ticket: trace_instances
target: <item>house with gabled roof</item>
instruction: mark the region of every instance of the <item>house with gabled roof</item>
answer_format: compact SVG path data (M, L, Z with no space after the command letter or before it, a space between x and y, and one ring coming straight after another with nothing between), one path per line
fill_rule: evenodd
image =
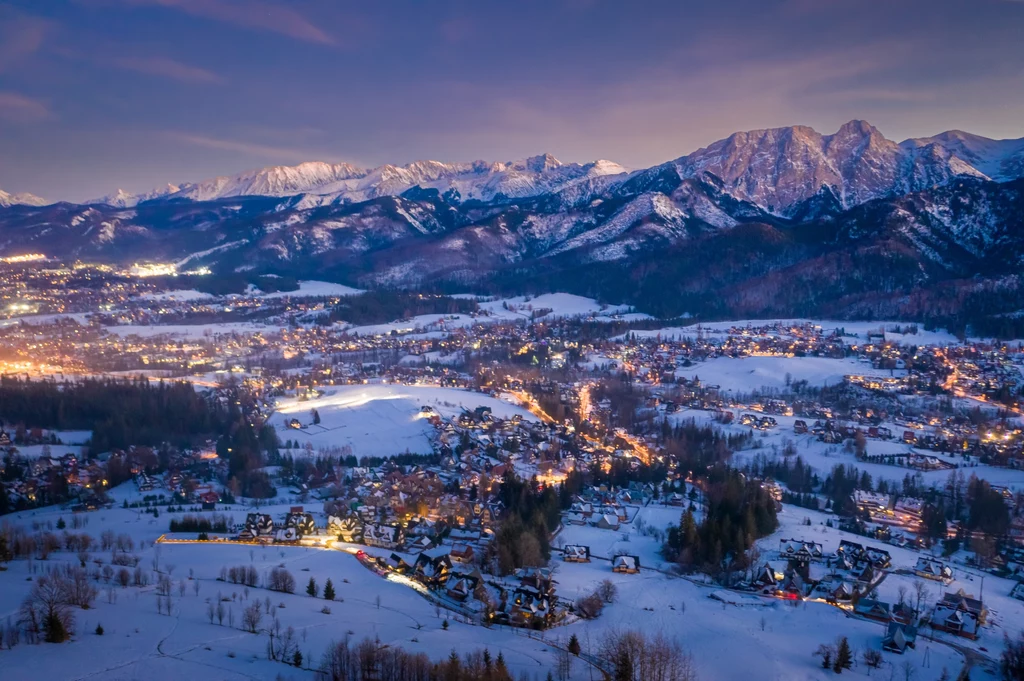
M391 549L395 549L401 546L404 541L404 533L401 527L381 524L369 524L364 527L363 534L363 542L367 545L382 548Z
M431 557L425 554L420 554L414 564L413 568L413 572L416 578L422 583L431 588L436 588L446 581L452 568L452 562L448 554L442 554L435 557Z
M589 546L577 545L566 545L563 550L563 560L567 562L586 563L590 562L590 550Z
M973 639L977 638L979 627L984 623L987 612L981 600L972 597L961 589L954 593L947 592L937 604L929 618L930 625L934 628L968 638Z
M899 654L903 654L908 647L914 648L918 631L916 627L898 622L890 622L883 638L882 648L887 651Z
M612 571L617 573L628 574L635 574L640 572L640 560L638 556L628 555L620 555L614 557L612 561Z
M784 539L780 541L780 554L782 557L800 562L808 563L822 558L824 554L821 544L817 542L794 539Z
M854 608L854 612L859 615L871 619L887 622L892 618L892 610L889 603L871 599L861 599Z
M914 573L921 577L934 580L947 582L953 579L953 574L952 568L940 561L925 557L919 557L914 569Z

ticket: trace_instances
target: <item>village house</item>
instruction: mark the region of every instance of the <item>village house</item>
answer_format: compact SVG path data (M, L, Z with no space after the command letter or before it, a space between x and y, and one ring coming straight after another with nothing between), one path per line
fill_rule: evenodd
M914 648L918 631L916 627L906 624L898 622L889 622L883 639L882 646L883 650L899 654L903 654L907 647Z
M620 555L613 558L612 563L612 571L616 573L629 574L635 574L640 572L640 561L639 557L630 555Z
M914 573L921 577L934 580L947 582L953 579L953 573L951 568L940 561L924 557L919 557L914 569Z
M370 524L364 527L363 534L363 543L369 546L388 549L395 549L400 547L404 541L404 533L401 527L381 524Z
M472 563L475 559L475 553L473 547L465 543L455 543L452 548L450 554L452 561L463 564L467 564Z
M566 545L563 550L563 561L568 562L586 563L590 562L590 549L588 546L576 545Z
M961 589L954 593L947 592L936 605L931 614L929 620L930 625L934 628L967 638L973 639L977 638L979 627L984 623L987 612L981 600L972 597Z

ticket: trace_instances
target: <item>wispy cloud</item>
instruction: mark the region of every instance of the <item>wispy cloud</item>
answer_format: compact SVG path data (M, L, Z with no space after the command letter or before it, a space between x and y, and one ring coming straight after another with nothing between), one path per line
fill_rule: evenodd
M57 118L48 105L40 100L19 93L8 91L0 91L0 118L14 122L32 122L49 120Z
M166 134L181 142L205 148L231 152L267 159L274 159L282 161L293 161L298 162L314 160L314 155L307 151L293 148L268 145L238 140L232 140L176 131L170 131Z
M223 82L222 78L217 74L203 68L182 63L168 57L138 57L127 56L103 60L102 63L107 63L118 68L144 74L168 78L183 83L206 84L214 84Z
M37 52L42 46L46 37L54 27L52 23L42 19L21 13L5 5L0 5L0 73L10 69L23 59Z
M244 28L273 32L307 42L323 44L334 44L334 38L295 10L283 3L275 3L262 0L99 0L104 3L117 2L128 5L162 7L177 10L193 16L221 22Z

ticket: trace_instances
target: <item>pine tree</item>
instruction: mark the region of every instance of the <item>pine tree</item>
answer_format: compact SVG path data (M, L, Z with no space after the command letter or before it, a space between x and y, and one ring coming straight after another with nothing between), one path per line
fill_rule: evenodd
M572 654L578 657L581 651L581 647L577 637L575 634L572 634L568 643L567 650Z
M507 667L503 655L503 653L499 651L499 653L495 661L495 670L499 676L499 679L503 675L507 676Z
M307 594L315 598L318 594L318 587L316 583L315 578L311 576L308 583L306 590ZM326 586L325 589L326 592Z
M840 673L844 669L850 669L852 666L852 653L847 637L841 637L838 642L835 661L833 669L836 673Z
M329 577L325 583L324 587L323 594L324 599L328 600L333 601L335 597L335 593L332 581Z
M299 650L295 650L293 658L293 662L294 666L298 667L302 667L303 656Z
M66 528L66 524L63 518L64 517L59 517L59 518L56 524L56 528L60 530L62 530Z

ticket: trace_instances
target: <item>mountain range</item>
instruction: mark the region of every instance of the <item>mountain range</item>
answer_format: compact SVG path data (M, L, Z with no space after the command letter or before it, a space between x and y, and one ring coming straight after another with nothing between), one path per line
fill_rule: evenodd
M272 167L205 181L172 185L138 196L118 192L90 204L12 205L0 209L0 254L39 250L53 256L114 261L156 260L208 265L224 276L272 273L323 277L358 285L513 291L560 289L632 302L657 314L890 316L963 322L965 311L995 324L1024 317L1018 279L1024 255L1024 140L992 140L958 131L896 143L864 121L851 121L829 136L801 126L736 133L695 152L651 168L629 171L611 162L562 163L548 154L513 162L447 164L431 161L369 169L317 162Z

